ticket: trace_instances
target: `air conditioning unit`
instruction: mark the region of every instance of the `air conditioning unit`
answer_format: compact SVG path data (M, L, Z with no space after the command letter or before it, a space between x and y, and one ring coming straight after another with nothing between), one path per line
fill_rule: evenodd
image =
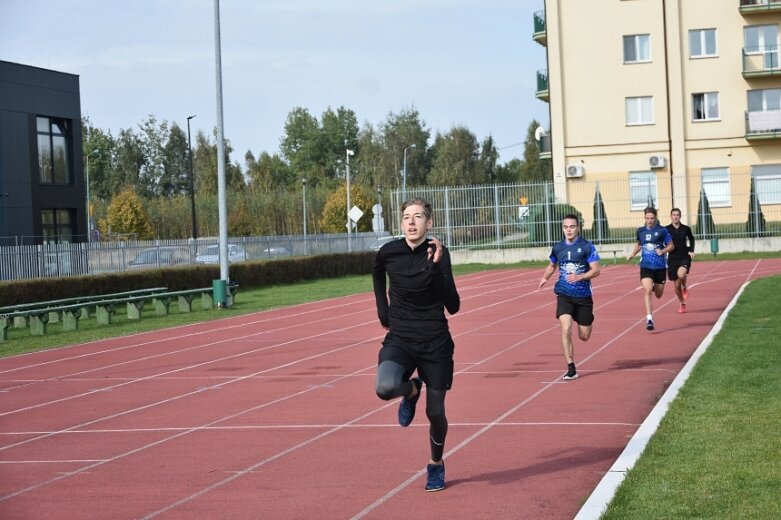
M652 168L663 168L667 165L667 160L665 156L657 155L653 155L649 157L649 166Z
M566 172L566 177L571 178L578 178L584 176L585 170L583 166L579 165L568 165Z

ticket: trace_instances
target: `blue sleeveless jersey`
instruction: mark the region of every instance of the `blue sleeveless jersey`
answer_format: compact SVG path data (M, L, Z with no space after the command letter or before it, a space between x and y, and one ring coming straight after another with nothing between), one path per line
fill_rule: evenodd
M644 226L637 229L636 235L637 241L641 246L641 256L640 267L650 269L666 269L667 265L665 255L657 255L656 250L665 248L672 239L667 229L657 223L653 228L648 228Z
M592 296L591 280L583 280L571 283L566 280L568 273L581 274L590 271L590 263L601 260L593 244L579 236L574 243L569 244L564 240L554 245L549 258L552 264L557 264L559 269L559 277L554 287L555 294L565 296L580 298Z

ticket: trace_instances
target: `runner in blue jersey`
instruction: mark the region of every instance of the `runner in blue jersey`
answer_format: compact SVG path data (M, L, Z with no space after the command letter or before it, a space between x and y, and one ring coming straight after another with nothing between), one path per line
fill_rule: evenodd
M590 338L594 318L591 279L599 275L601 269L600 258L594 245L579 235L579 218L573 214L567 214L562 221L562 228L565 238L553 246L550 257L550 264L546 267L537 289L541 289L558 268L559 276L554 288L557 299L556 316L561 326L561 342L568 368L563 380L572 380L578 377L574 361L574 350L571 337L573 321L578 323L578 336L584 342Z
M651 206L644 209L645 226L638 228L636 235L636 243L632 252L626 259L631 260L641 251L640 270L641 283L644 290L644 299L646 314L646 329L650 331L655 329L653 318L652 293L658 300L662 297L665 286L667 271L666 254L674 249L672 238L667 229L659 224L657 218L657 210Z

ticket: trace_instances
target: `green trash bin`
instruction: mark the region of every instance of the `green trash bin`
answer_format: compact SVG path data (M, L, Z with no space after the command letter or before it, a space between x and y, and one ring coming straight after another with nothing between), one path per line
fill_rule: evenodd
M719 251L719 239L717 238L712 238L710 241L710 250L712 254L716 255Z
M219 279L214 280L212 285L213 289L213 298L214 304L218 307L226 307L228 302L227 295L227 285L225 280Z

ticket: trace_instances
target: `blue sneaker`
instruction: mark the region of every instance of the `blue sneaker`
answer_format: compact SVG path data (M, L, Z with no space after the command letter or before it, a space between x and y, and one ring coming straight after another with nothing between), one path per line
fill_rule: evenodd
M416 386L418 391L415 397L410 398L406 396L402 398L398 411L398 419L399 423L402 427L406 427L410 425L414 419L417 402L421 394L422 382L420 378L414 378L410 381Z
M441 490L445 488L445 470L444 461L440 464L427 464L427 478L425 488L426 492L432 492Z

